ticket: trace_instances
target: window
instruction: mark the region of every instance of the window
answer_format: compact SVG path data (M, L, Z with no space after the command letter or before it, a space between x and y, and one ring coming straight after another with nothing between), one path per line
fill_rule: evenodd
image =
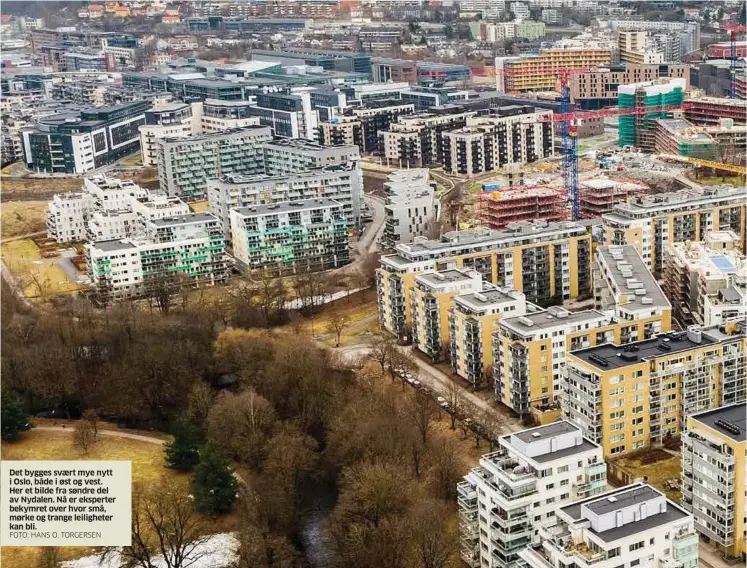
M644 541L639 541L639 542L631 544L629 547L629 551L634 551L644 547L645 543Z
M562 487L567 486L569 484L569 480L568 479L565 479L561 480L559 485Z
M630 564L631 568L639 565L640 563L640 559L637 559L632 561L631 562Z
M655 538L651 537L649 543L650 545L654 545L655 543Z
M554 487L554 483L550 483L546 485L546 489L549 490L553 489Z
M563 466L558 467L557 472L558 473L564 473L568 471L569 470L569 466L567 465ZM562 486L562 481L561 484Z
M561 501L569 498L569 493L564 493L566 494L561 494L560 499Z
M555 502L555 498L553 496L552 498L548 498L546 501L546 504L551 504Z

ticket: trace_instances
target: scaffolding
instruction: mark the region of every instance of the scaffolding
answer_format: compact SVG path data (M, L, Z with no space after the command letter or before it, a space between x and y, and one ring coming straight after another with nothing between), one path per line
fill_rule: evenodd
M605 178L596 178L582 181L580 185L580 218L594 218L610 211L615 204L627 202L629 197L645 193L649 190L649 186L641 182L627 179L615 178L611 179Z
M669 82L634 84L619 87L618 108L622 111L619 120L619 138L621 146L634 146L648 152L655 152L655 136L657 129L657 118L667 118L669 113L668 109L682 105L684 97L684 88L677 79ZM627 113L626 109L641 109L641 112Z
M564 190L545 186L529 186L525 187L509 188L505 191L496 191L482 192L478 194L477 218L480 223L492 229L502 229L512 222L542 219L549 221L556 221L567 220L569 216L568 202Z

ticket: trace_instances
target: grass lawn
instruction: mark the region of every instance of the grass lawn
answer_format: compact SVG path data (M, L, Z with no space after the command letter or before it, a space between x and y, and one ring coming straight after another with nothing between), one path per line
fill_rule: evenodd
M46 216L48 201L11 201L3 203L0 209L0 221L2 238L8 238L45 230L46 226Z
M73 292L79 289L78 284L69 280L65 272L55 264L56 259L42 259L39 249L32 240L19 240L6 243L2 245L2 258L8 268L20 281L26 296L30 298L42 298L56 294Z
M82 178L75 177L65 178L29 178L20 179L16 178L10 179L5 177L2 181L2 188L4 192L21 191L29 191L27 192L40 191L48 192L51 190L62 192L72 190L79 190L83 185Z
M165 467L163 449L161 445L130 439L102 436L94 448L86 455L73 444L72 427L69 432L31 431L24 434L20 441L12 443L3 442L0 447L2 460L128 460L132 462L132 482L140 482L150 486L164 478L170 478L187 484L189 480L189 474L176 472ZM3 547L0 551L0 564L5 568L30 568L35 566L39 548L35 547ZM236 530L236 515L233 513L216 519L206 518L206 526L210 534ZM95 549L87 547L61 547L60 553L63 560L70 560L93 554ZM116 429L109 425L101 424L100 429Z
M648 477L648 483L666 494L668 498L678 504L681 497L680 491L673 491L665 487L664 482L671 479L679 480L681 473L681 461L679 456L668 454L666 458L662 450L657 450L664 458L649 464L640 463L646 453L634 455L628 458L623 458L615 462L624 469L631 473L636 477Z

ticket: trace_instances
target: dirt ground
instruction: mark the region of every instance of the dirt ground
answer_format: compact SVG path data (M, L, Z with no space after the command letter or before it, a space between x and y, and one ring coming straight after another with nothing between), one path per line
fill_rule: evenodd
M678 503L681 497L681 491L672 490L664 485L667 480L680 480L681 470L681 461L679 454L674 455L663 450L649 450L626 458L621 458L614 462L620 467L630 473L636 478L647 478L648 483L666 494L668 498ZM657 460L650 463L645 463L652 458Z
M148 485L156 483L162 478L169 478L186 484L189 480L189 474L179 473L164 467L164 452L160 445L134 440L102 436L97 444L86 455L72 443L72 426L69 432L31 431L23 435L20 441L12 443L3 442L0 448L3 459L10 460L131 460L133 482L141 482ZM0 563L5 568L27 568L35 566L39 548L35 547L3 547L0 553ZM234 513L220 518L216 521L205 519L211 534L234 530L236 525L236 517ZM60 547L61 560L71 560L94 553L94 549L83 547ZM115 427L102 424L101 429L110 429Z
M189 203L190 210L195 213L204 212L208 211L208 200L203 200L201 201L195 201Z
M2 244L2 259L6 266L20 281L25 295L29 298L38 298L44 301L57 294L77 291L80 287L77 283L69 280L67 274L56 264L57 258L43 259L36 244L30 240L18 240Z
M46 226L47 201L13 201L3 203L0 207L0 223L1 235L3 239L27 234L45 230Z
M1 196L4 203L6 202L20 200L24 201L33 200L49 200L56 193L78 190L82 187L83 183L82 178L78 177L64 178L9 178L3 177L0 181Z

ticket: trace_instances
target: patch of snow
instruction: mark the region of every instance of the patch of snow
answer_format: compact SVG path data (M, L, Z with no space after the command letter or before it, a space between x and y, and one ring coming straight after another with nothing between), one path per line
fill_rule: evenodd
M203 555L193 563L185 562L190 568L228 568L238 559L237 554L239 543L235 533L222 533L211 536L201 545L196 547L192 557ZM62 563L62 568L119 568L122 563L119 553L115 553L106 561L102 563L98 556L88 556L75 560ZM156 557L154 564L160 568L166 568L166 564L161 557Z

